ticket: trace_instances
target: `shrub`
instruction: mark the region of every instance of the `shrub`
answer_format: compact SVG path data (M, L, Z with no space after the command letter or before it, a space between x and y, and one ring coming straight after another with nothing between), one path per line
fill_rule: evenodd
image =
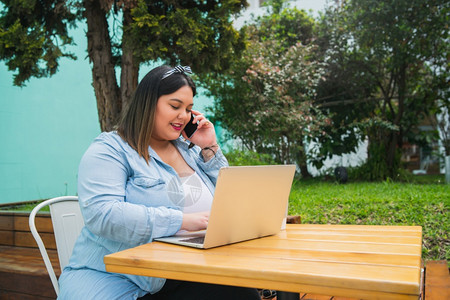
M226 158L227 158L230 165L233 166L256 165L262 165L277 164L274 160L270 155L266 154L261 154L254 152L246 150L242 151L243 150L233 150L225 153Z

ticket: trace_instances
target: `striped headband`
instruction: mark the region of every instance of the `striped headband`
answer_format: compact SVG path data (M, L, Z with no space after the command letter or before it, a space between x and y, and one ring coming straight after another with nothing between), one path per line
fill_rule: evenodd
M161 79L162 80L176 73L180 73L185 74L185 73L190 74L192 74L191 68L188 66L183 66L179 65L170 70L165 73L164 74Z

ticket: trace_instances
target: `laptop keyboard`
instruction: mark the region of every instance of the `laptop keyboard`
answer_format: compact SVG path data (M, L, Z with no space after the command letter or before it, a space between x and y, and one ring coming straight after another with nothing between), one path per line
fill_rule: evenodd
M185 239L180 240L183 242L188 242L198 244L203 244L204 242L205 236L199 236L201 237L197 237Z

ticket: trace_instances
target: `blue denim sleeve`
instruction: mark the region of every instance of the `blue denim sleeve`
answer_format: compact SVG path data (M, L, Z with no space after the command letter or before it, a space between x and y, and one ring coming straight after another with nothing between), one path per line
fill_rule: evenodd
M132 246L150 242L153 238L175 234L182 225L182 211L163 206L153 207L125 202L127 180L131 171L126 162L126 154L120 150L120 145L112 145L97 141L92 144L86 152L80 163L78 177L78 192L80 205L86 226L93 234L110 240L128 244Z

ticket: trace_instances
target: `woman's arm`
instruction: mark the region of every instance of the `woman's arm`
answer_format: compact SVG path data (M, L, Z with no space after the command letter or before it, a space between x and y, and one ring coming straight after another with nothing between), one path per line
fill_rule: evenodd
M131 203L125 201L126 194L125 192L127 181L131 171L127 165L125 154L119 150L120 146L115 147L102 141L97 141L91 145L81 160L78 177L78 191L80 205L87 228L96 235L109 239L126 243L132 245L136 245L149 242L154 238L174 234L180 229L183 217L181 211L165 207L148 207Z

